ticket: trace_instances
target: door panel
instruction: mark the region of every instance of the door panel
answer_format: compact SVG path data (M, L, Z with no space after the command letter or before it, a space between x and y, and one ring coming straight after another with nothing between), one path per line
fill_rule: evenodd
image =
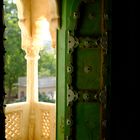
M99 140L100 134L100 105L99 103L78 103L76 106L75 110L76 114L75 113L76 118L75 116L75 121L74 126L76 131L74 132L76 133L75 138L77 140L84 140L88 139L90 140L94 139L95 140Z
M62 112L65 112L64 119L64 133L62 134L65 140L105 140L106 136L106 108L108 89L107 81L108 75L107 76L108 44L108 33L107 24L108 16L106 13L107 0L79 0L75 1L73 0L69 0L62 3L62 20L61 27L58 33L58 52L64 50L61 55L65 54L65 66L63 67L65 70L63 74L65 75L65 82L63 85L65 88L65 96L64 100L65 106ZM58 122L57 129L57 139L59 140L60 135L59 133L60 127ZM59 103L60 101L59 99L62 93L58 92L58 108L60 107ZM59 118L63 114L58 111L57 118ZM60 46L61 39L65 40L64 41L64 45ZM65 32L65 36L60 36L61 32ZM58 65L58 70L62 70L59 64ZM58 63L59 61L59 53L58 55ZM58 82L62 84L62 82L58 80ZM58 79L61 75L58 74Z
M76 48L73 54L73 59L74 73L73 80L74 78L73 85L75 88L80 90L85 89L99 89L100 85L100 69L100 64L101 58L100 49L96 48L92 48L92 46L86 47L88 46L83 46L79 45L78 48Z
M79 5L79 18L77 22L77 32L78 34L76 35L82 36L97 35L101 33L101 17L100 19L101 13L101 0L97 0L93 2L91 1L86 1L88 2L81 1Z

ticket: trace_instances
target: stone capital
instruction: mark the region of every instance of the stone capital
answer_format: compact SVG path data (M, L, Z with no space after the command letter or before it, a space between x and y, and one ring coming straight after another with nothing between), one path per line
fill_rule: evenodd
M25 58L28 59L39 59L40 58L39 54L40 48L34 47L28 47L25 49L24 47L24 49L26 53L26 54Z

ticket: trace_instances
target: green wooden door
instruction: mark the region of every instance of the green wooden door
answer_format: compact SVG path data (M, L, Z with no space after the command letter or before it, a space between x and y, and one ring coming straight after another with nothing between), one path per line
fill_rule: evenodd
M57 66L58 67L57 74L57 127L56 134L57 140L105 140L106 128L106 110L107 106L108 82L108 77L107 68L109 55L108 46L108 31L110 26L108 21L109 19L107 14L109 5L107 1L103 0L64 0L60 5L60 13L61 21L60 28L58 31Z

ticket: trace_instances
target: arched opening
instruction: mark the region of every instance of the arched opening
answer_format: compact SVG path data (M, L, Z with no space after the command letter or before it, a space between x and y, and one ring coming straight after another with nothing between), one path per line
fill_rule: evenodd
M4 0L5 4L5 7L4 16L6 28L5 33L6 42L5 40L4 45L6 51L5 58L5 68L4 66L5 71L4 84L6 94L7 92L5 99L5 104L8 104L25 101L25 97L24 99L19 95L21 94L20 92L22 91L26 93L26 84L25 86L23 79L20 77L26 77L26 61L24 57L25 56L25 52L21 49L21 33L20 29L18 25L18 14L15 2L11 0ZM26 97L25 93L24 96Z
M6 140L17 139L21 139L25 140L29 139L31 140L52 139L54 140L56 136L55 135L56 121L55 116L56 116L55 112L56 104L55 106L56 98L56 38L56 33L58 25L59 16L57 10L57 4L55 0L50 1L42 0L41 1L33 0L32 1L26 0L21 1L19 0L5 0L5 4L9 4L13 5L17 7L16 20L15 22L20 26L21 34L17 37L21 37L20 41L18 45L19 49L23 51L23 57L26 61L26 66L25 70L26 75L21 74L18 78L17 83L13 85L18 87L17 91L18 93L16 97L19 99L14 102L7 102L5 111L6 117ZM23 71L22 66L18 66L18 61L14 67L16 70ZM22 57L18 55L16 61L11 62L16 62ZM12 49L13 53L11 57L12 59L16 52ZM11 14L15 11L10 9L9 11ZM10 23L13 20L9 20ZM16 43L16 36L15 38L14 38ZM9 30L9 27L6 28ZM7 72L8 75L8 69Z

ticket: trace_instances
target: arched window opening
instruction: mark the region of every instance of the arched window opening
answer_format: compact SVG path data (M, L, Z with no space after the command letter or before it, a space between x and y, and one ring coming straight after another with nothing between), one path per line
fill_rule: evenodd
M5 73L6 73L4 81L5 87L5 92L7 93L5 99L5 103L8 104L19 102L22 102L26 100L26 88L25 79L21 77L26 77L26 66L25 53L21 48L21 33L20 29L18 25L18 17L17 8L14 0L4 0L5 5L4 12L5 12L4 16L6 28L5 33L5 38L7 39L4 43L5 48L6 52L5 57ZM22 94L22 98L20 95L20 93L21 95L20 91L23 90L24 94L24 98Z
M5 109L6 118L6 122L5 131L7 140L16 139L29 140L39 140L43 139L54 140L56 139L56 93L56 32L58 24L59 17L57 11L57 4L55 0L48 1L44 0L21 0L5 0L5 22L6 26L5 37L8 39L5 42L6 55L5 58L5 70L6 74L5 79L5 89L9 94L5 101L7 105ZM8 82L12 82L12 87L10 90L8 87ZM10 100L14 92L15 100ZM11 79L7 81L9 75Z

